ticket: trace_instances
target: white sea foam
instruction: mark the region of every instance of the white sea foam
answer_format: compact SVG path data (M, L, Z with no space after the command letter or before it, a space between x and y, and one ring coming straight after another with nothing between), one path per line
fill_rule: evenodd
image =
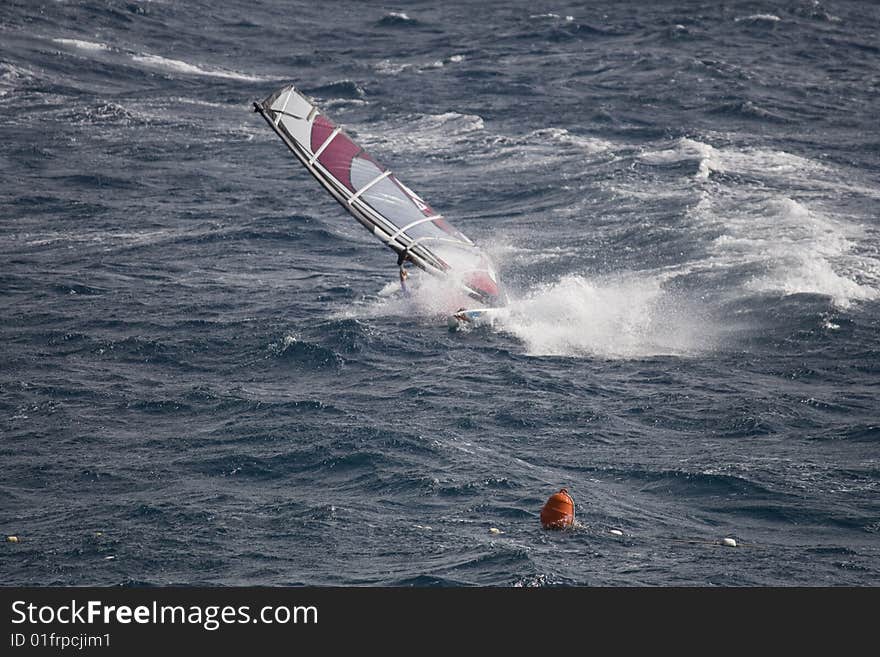
M361 145L370 148L378 145L384 148L406 152L446 152L459 148L457 142L470 139L472 134L484 130L484 122L480 116L455 112L446 112L439 114L421 114L378 124L368 132L359 131Z
M342 107L359 106L368 105L367 101L359 98L352 99L344 98L340 98L328 100L321 104L327 109L332 109Z
M474 305L474 301L465 295L454 280L435 277L421 271L415 271L408 281L408 295L403 295L398 280L387 282L377 294L377 298L347 307L334 316L341 318L355 318L359 319L381 317L420 317L435 322L445 322L449 314L462 307Z
M779 150L752 148L745 149L729 148L718 148L695 139L687 138L679 138L671 148L659 150L646 150L640 156L641 160L650 164L672 163L692 160L696 162L695 178L705 180L714 172L734 172L764 175L772 174L783 175L799 173L827 171L827 167L813 160Z
M132 59L137 62L153 67L159 68L174 72L186 74L238 80L252 82L265 81L266 78L259 77L222 69L208 69L179 60L171 59L157 55L147 54L141 55L132 55Z
M682 138L665 148L646 149L638 157L641 162L651 165L694 162L693 174L688 178L661 182L641 179L634 185L613 184L614 191L633 197L651 200L670 191L688 206L682 229L691 231L695 240L707 237L705 256L677 265L683 276L689 271L711 272L713 277L727 269L731 272L729 294L751 295L755 293L796 294L802 293L827 295L838 308L847 309L855 302L880 298L880 254L872 245L874 238L867 217L847 211L848 197L880 198L877 190L863 184L847 170L785 151L759 147L714 146L696 139ZM854 207L866 207L860 200Z
M28 82L39 78L38 72L33 69L4 62L0 62L0 82L10 85L15 85L21 82Z
M35 72L8 63L0 62L0 101L5 102L7 95L11 97L11 93L22 85L25 81L35 78Z
M717 192L705 194L692 211L694 216L724 230L709 247L716 264L727 263L731 266L748 263L759 266L761 271L745 283L746 290L780 292L786 294L809 293L827 295L839 308L848 308L854 301L880 298L879 262L869 255L858 254L858 245L864 231L860 226L836 219L799 201L780 194L728 194Z
M531 19L550 19L555 20L562 19L563 17L558 14L554 13L546 13L542 14L533 14L528 17ZM563 18L567 22L571 22L575 19L572 15L567 15Z
M719 151L710 145L688 138L680 138L672 148L656 151L646 151L640 156L643 161L654 164L672 163L689 160L695 160L699 163L695 177L701 179L707 179L712 171L724 171L724 166Z
M581 248L574 246L555 246L544 248L528 248L511 244L498 242L488 245L483 243L483 248L488 252L494 261L512 264L516 267L538 264L538 263L555 261L565 258L574 258L583 252Z
M395 62L389 59L384 59L374 64L373 67L378 73L386 75L396 75L413 66L412 64Z
M637 274L624 274L596 280L576 275L568 275L552 283L539 285L520 298L511 300L511 313L499 327L522 340L529 355L590 356L616 359L640 358L658 355L692 355L710 349L717 338L717 329L706 313L691 301L665 289L659 277Z
M731 146L729 137L720 137L718 146L693 138L678 139L665 147L648 149L635 156L644 164L695 163L690 175L661 183L641 178L623 195L656 202L658 197L680 198L688 207L680 228L704 243L705 251L696 250L691 259L635 273L587 277L573 273L538 285L511 300L511 315L497 327L521 340L528 354L620 358L637 358L667 354L688 356L714 348L722 341L728 329L712 317L723 301L756 294L823 294L842 310L861 300L880 299L880 252L870 251L871 229L833 210L833 195L815 193L810 188L824 185L840 194L840 184L854 185L845 172L819 161L771 148ZM610 149L620 156L622 146L573 134L553 126L513 138L488 132L480 116L451 113L415 116L403 127L399 121L379 133L398 149L448 149L467 141L475 158L487 158L488 165L574 156L573 148L553 148L555 142L590 153ZM435 293L401 302L393 293L397 287L390 285L369 312L443 317L455 303ZM518 245L490 249L494 259L515 269L544 261L565 261L577 256L566 249L528 249ZM705 297L677 291L676 281L686 281L688 289L699 289L699 276L710 276L709 284L730 286Z
M462 54L455 54L446 58L438 60L407 62L403 62L386 59L381 60L373 64L373 68L379 73L385 75L398 75L404 71L411 70L419 72L442 68L448 64L457 64L463 62L467 57Z
M752 21L779 22L781 18L773 14L755 14L751 15L734 18L735 22Z
M95 51L103 51L110 50L110 48L107 44L75 39L59 38L55 38L51 41L64 45L73 46L81 49Z
M200 98L179 97L168 97L168 101L175 104L182 103L206 107L222 110L228 110L232 108L238 111L248 111L250 108L247 104L231 106L227 104L208 101Z
M854 301L878 299L878 290L866 285L861 285L848 276L839 274L828 260L820 257L800 257L790 266L778 266L772 274L763 278L757 279L750 284L756 290L780 290L786 294L809 293L826 295L832 298L836 305L843 309L849 308Z
M611 149L615 146L609 141L593 137L589 137L574 135L564 128L552 127L548 127L532 131L529 135L529 141L533 141L549 139L559 143L571 145L589 153L597 153L606 151Z
M698 305L679 295L664 289L661 277L628 274L595 280L571 274L551 283L538 285L519 297L510 299L510 314L499 320L494 329L511 335L521 341L527 354L537 356L593 357L613 359L633 359L664 355L691 356L713 348L719 337L718 327ZM335 315L339 318L420 317L432 323L443 322L456 308L475 305L452 283L416 271L411 281L409 296L403 297L398 282L390 280L373 300L347 307Z
M567 129L552 126L531 131L525 135L509 136L488 131L479 137L479 141L469 154L469 159L474 162L479 161L482 171L493 171L497 175L519 175L523 171L542 166L574 167L578 168L591 166L594 161L612 159L619 146L610 141L592 136L572 134ZM563 177L559 185L560 189L568 189ZM563 212L569 208L559 208Z

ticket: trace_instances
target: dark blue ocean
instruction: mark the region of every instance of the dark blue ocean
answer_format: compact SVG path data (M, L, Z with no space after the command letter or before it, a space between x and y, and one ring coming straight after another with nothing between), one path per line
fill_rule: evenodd
M880 5L846 0L725 2L406 2L3 0L0 20L0 534L0 582L5 585L878 586L880 575ZM396 257L349 217L295 159L251 106L290 82L310 96L329 117L494 258L511 297L512 316L494 327L454 332L430 299L398 295ZM540 507L563 486L575 499L577 527L559 533L540 529Z

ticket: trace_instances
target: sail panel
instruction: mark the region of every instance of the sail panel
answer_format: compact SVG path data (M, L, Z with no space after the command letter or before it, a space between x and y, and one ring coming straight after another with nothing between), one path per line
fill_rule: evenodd
M273 119L277 121L297 143L308 143L311 129L309 122L305 120L314 107L309 101L297 93L285 93L283 89L272 101L271 108Z
M360 199L380 214L388 219L399 229L425 218L425 214L401 188L393 181L393 176L389 176L374 184L361 195ZM375 165L360 164L357 169L352 168L352 181L356 189L364 187L383 172ZM431 233L427 223L417 224L403 234L413 238Z
M318 160L329 173L351 191L357 191L352 183L351 176L352 163L355 158L362 150L343 132L338 132L320 153ZM320 115L313 123L311 137L312 152L317 153L334 132L337 127Z
M255 105L257 109L309 171L350 213L400 255L431 273L453 277L472 297L490 305L504 301L492 263L485 254L414 192L370 156L291 85L283 88Z

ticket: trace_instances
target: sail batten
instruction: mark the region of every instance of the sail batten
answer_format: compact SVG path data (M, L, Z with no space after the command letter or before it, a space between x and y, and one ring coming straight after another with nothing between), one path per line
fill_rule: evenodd
M331 195L359 222L398 255L399 263L408 260L431 274L455 278L466 293L487 306L505 302L493 266L487 255L420 197L356 143L292 85L287 85L254 106L294 155Z

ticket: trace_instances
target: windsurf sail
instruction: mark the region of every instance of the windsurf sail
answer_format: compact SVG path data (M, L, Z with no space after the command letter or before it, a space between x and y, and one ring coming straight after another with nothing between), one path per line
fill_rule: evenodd
M292 85L287 85L263 100L254 103L255 111L259 112L300 162L344 208L386 246L397 253L400 267L408 261L431 274L450 279L469 296L488 306L504 305L506 300L492 262L485 253L419 196L400 181L392 171L381 165Z

